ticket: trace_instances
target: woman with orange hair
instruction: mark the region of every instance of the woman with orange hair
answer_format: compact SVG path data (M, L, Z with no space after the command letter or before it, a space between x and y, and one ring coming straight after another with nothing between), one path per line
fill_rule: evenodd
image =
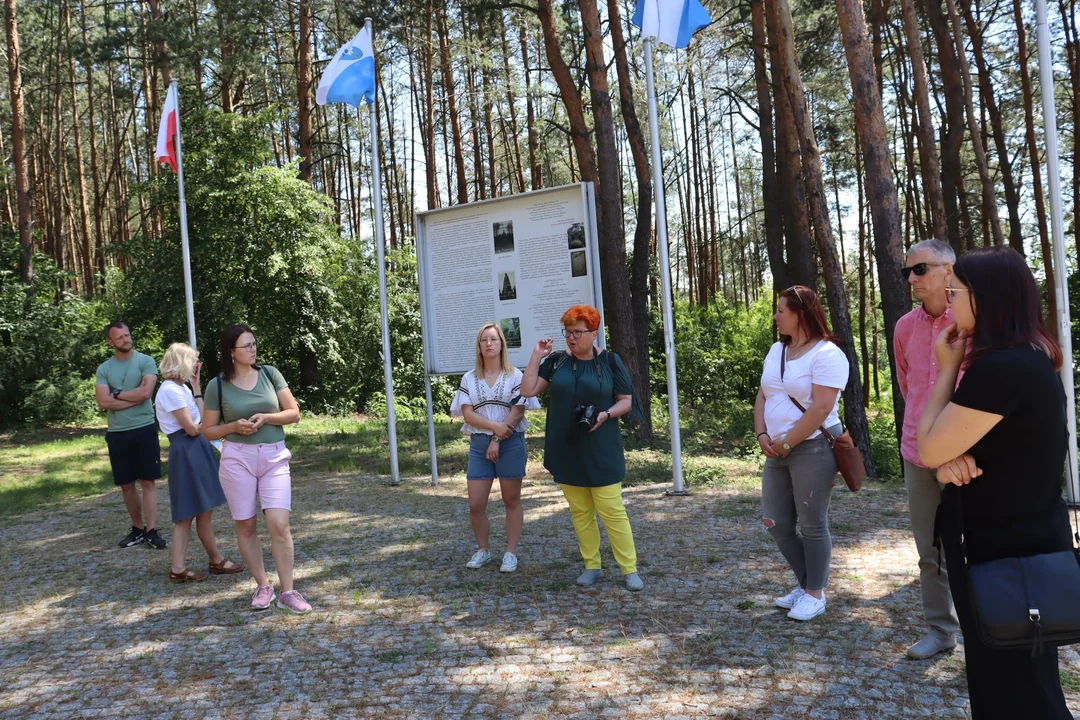
M623 503L621 485L626 473L621 432L616 418L633 411L633 388L624 364L616 354L598 350L595 344L600 325L600 314L594 307L578 305L569 309L561 318L568 351L552 353L553 341L549 338L538 341L523 375L521 393L522 397L533 397L549 389L550 399L546 422L544 464L561 488L568 502L586 571L575 581L581 586L592 586L601 576L600 536L596 515L603 519L616 561L620 566L626 587L632 591L640 591L645 586L637 573L637 560L632 531Z

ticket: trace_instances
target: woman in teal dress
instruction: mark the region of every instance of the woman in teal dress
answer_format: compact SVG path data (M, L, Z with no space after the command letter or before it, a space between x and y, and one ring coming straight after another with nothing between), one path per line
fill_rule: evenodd
M552 339L539 340L523 375L521 393L523 397L533 397L549 389L549 404L546 423L544 464L562 490L568 503L586 570L575 581L581 586L591 586L601 577L600 538L597 513L603 520L615 558L620 567L626 587L632 591L642 590L644 585L637 572L637 560L632 531L622 500L622 482L625 476L625 460L618 418L633 410L633 388L625 366L617 355L598 349L595 344L600 322L599 312L593 307L579 305L571 308L561 318L568 351L552 353Z

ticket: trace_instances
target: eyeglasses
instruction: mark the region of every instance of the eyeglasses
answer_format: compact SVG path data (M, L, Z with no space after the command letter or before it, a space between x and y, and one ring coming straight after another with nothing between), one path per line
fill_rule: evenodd
M562 337L567 338L580 339L584 335L594 331L584 330L571 330L564 328L562 331Z
M479 340L480 344L492 345L501 344L501 340L498 338L490 339L492 338L486 338Z
M950 303L955 302L955 297L957 292L966 292L970 293L972 291L967 288L947 287L946 292L947 298Z
M234 349L239 349L249 351L254 351L257 347L257 342L252 342L247 344L243 345L234 346Z
M930 263L924 262L922 263L918 263L912 266L901 268L901 272L905 280L908 280L911 274L913 273L918 276L924 276L930 266L943 266L949 264L940 262Z

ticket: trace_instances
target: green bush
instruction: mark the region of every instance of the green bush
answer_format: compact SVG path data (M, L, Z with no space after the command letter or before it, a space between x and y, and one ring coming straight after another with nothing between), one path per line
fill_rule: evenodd
M44 424L91 423L99 414L94 400L93 379L95 368L106 356L106 348L101 332L112 310L106 299L86 301L58 289L68 280L67 274L57 269L51 258L42 254L35 255L34 293L30 296L18 276L19 243L9 226L0 230L0 424L7 426L27 423Z

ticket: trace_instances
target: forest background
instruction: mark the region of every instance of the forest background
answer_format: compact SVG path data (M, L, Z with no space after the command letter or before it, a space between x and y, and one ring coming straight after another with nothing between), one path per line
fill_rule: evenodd
M175 174L153 161L158 119L170 80L179 80L196 318L206 378L217 372L216 334L229 322L244 321L256 328L262 359L280 367L307 413L384 415L367 117L346 106L314 107L314 89L329 58L370 16L374 18L392 347L399 419L420 419L425 412L413 224L415 211L587 180L596 184L608 340L625 360L651 418L635 430L641 443L664 442L666 389L647 139L642 43L628 2L430 0L377 3L347 0L5 0L7 83L0 100L0 426L101 423L93 398L93 370L109 353L100 329L115 317L131 324L137 349L159 358L169 342L187 340ZM843 396L844 416L873 474L899 473L895 419L904 412L893 374L892 327L913 304L900 272L906 247L929 236L946 238L957 250L1005 243L1023 253L1046 290L1057 272L1068 272L1072 298L1080 297L1076 268L1054 268L1050 250L1033 4L1012 0L706 0L713 22L684 51L660 50L657 68L681 400L690 419L708 414L730 452L754 453L751 407L773 328L774 291L798 283L818 288L851 362L853 379ZM1068 257L1078 257L1076 133L1080 123L1080 43L1075 0L1050 2ZM434 387L437 408L446 408L456 378L439 378Z

